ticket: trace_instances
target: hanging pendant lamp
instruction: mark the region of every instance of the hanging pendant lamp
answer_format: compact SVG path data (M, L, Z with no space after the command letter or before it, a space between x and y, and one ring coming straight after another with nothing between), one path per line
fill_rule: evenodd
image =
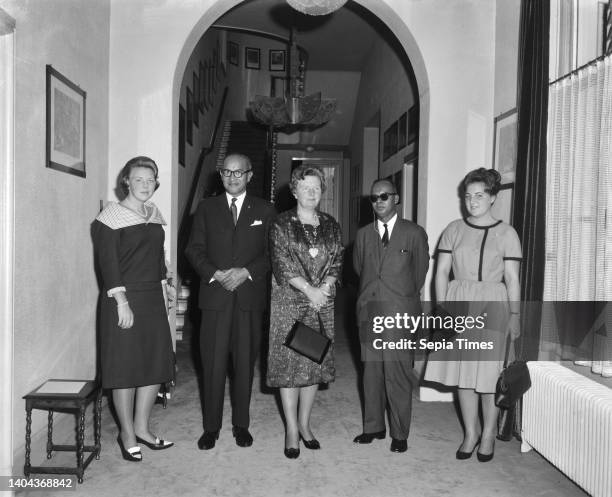
M295 29L292 27L289 55L288 89L285 95L278 97L271 97L256 95L250 106L251 113L256 120L269 127L278 128L305 126L316 126L326 123L332 116L336 108L336 99L323 99L320 92L304 96L305 62L300 56L295 34Z

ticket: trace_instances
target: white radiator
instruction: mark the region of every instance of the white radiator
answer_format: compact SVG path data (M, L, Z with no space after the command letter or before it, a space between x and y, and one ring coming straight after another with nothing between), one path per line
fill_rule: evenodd
M597 383L557 363L539 361L528 363L533 387L524 395L522 429L522 452L528 452L532 447L593 497L612 497L612 389Z

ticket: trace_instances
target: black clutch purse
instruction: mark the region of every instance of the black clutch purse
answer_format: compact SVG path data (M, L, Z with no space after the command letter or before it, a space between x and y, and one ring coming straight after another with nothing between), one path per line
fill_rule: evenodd
M331 340L325 335L322 320L319 313L317 313L320 327L320 331L318 331L298 320L297 320L287 336L284 345L298 353L319 364L321 364L331 344Z
M508 337L504 364L504 368L500 374L496 385L495 404L502 409L509 409L513 408L515 404L530 387L531 383L529 371L525 361L516 360L507 366L509 349L510 338Z

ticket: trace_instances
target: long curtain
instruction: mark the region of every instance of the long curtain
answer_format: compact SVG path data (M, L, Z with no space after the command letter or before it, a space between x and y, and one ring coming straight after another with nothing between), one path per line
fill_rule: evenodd
M513 224L522 243L523 257L520 274L521 284L521 299L525 302L541 302L543 293L544 267L545 200L546 184L546 143L548 90L550 0L522 0L521 7L519 42L518 109L518 133L516 174L513 207ZM539 339L540 321L540 306L524 306L522 320L523 335L519 354L526 359L536 359Z
M546 221L546 257L544 287L544 299L552 301L567 301L566 308L580 306L589 301L607 302L612 300L612 179L611 175L612 117L612 55L607 57L550 86L549 107L547 216ZM577 337L568 345L582 345L578 342L590 341L597 360L610 360L612 353L605 331L597 336L597 330L591 328L588 335ZM563 342L564 320L557 319L555 325L543 329L544 334L559 331ZM591 309L592 319L602 312L603 305L592 304ZM555 336L547 336L552 342Z

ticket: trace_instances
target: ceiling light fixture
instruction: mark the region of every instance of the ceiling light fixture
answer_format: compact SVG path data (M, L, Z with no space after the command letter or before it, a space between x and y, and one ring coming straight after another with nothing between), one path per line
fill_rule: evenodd
M341 8L348 0L286 0L289 5L296 10L305 14L315 16L327 15Z
M296 40L295 29L293 27L291 33L289 56L288 89L282 97L271 97L256 95L250 106L251 113L256 120L269 127L276 128L318 126L328 122L336 108L336 99L321 99L321 92L317 92L310 95L305 95L304 83L305 79L305 68L306 64L305 57L300 57L300 51Z

